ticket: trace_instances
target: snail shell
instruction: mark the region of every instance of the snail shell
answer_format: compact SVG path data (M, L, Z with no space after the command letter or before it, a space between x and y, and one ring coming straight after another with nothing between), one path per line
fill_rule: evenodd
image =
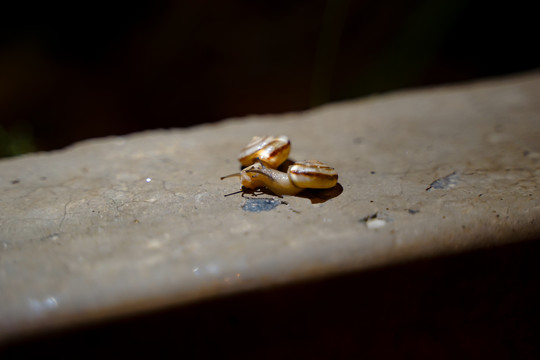
M290 166L287 172L292 183L296 186L301 188L324 189L331 188L337 184L338 175L335 169L317 160L309 160L305 161L297 162Z
M239 162L244 166L249 166L255 163L258 159L266 166L270 168L275 169L287 159L291 148L289 137L283 135L278 137L266 136L261 137L257 136L253 137L252 139L240 153L238 157Z

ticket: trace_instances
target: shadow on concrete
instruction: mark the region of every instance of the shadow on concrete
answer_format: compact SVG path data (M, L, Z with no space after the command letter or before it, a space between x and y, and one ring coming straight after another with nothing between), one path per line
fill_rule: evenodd
M343 188L341 184L337 183L333 188L327 189L306 189L295 196L299 196L298 197L310 199L312 204L324 203L325 202L338 196L343 192Z

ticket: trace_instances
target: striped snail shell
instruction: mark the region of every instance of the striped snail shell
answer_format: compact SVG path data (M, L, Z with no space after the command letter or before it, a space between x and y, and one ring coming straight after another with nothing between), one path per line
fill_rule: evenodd
M291 148L289 137L283 135L278 137L266 136L254 136L252 139L240 153L238 159L242 166L249 166L255 163L258 159L267 167L275 169L287 159Z
M324 189L334 187L337 183L338 175L335 169L317 160L308 160L306 161L296 162L288 168L288 173L289 177L294 185L301 188Z

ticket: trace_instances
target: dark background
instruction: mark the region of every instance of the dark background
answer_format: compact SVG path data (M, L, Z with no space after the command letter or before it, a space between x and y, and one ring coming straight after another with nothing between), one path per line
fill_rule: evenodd
M124 134L145 129L181 127L254 113L275 113L307 109L324 103L402 88L460 81L536 69L539 65L537 13L532 9L534 2L521 0L506 2L451 0L425 1L369 0L359 1L337 0L264 1L258 0L200 0L196 1L142 1L123 4L116 2L75 2L64 4L13 2L0 8L0 156L8 156L30 151L56 149L85 138Z

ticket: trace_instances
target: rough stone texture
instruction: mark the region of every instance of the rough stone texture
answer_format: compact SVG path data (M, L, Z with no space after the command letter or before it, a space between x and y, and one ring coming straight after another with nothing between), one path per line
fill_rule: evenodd
M400 92L327 106L303 113L251 117L181 130L157 131L86 141L60 151L28 155L0 162L0 341L28 332L181 303L241 290L394 263L398 261L531 238L540 234L540 73L448 87ZM319 159L337 168L340 177L337 190L265 200L268 211L246 212L253 204L244 205L252 195L229 194L241 188L236 178L220 181L219 177L239 170L236 154L255 134L287 134L292 140L291 159ZM256 198L273 198L266 193Z

